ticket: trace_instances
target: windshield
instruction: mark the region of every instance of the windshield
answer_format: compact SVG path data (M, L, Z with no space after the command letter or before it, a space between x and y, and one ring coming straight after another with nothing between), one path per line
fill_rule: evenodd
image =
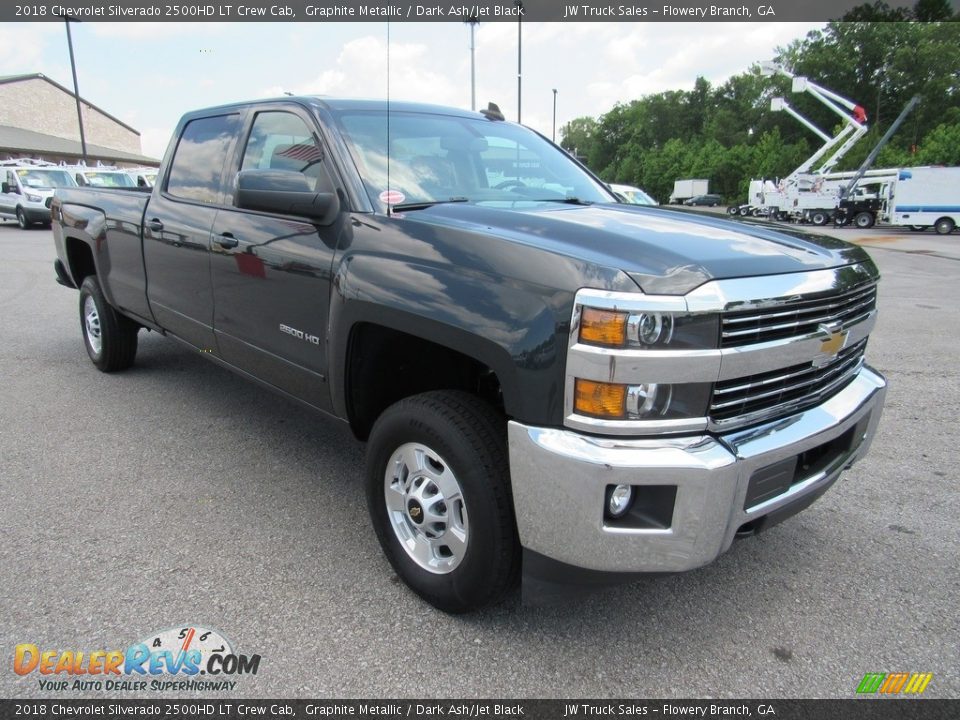
M386 112L381 111L342 111L337 117L350 152L371 197L380 206L452 201L480 203L493 206L514 207L519 203L556 202L573 199L583 202L613 202L612 198L603 187L578 166L564 153L530 130L504 122L422 113L390 112L389 184L388 179Z
M49 189L75 186L76 184L70 176L68 172L61 170L27 169L22 169L17 171L21 183L25 188L42 189Z
M100 172L88 171L81 174L89 185L100 187L136 187L136 183L125 172Z

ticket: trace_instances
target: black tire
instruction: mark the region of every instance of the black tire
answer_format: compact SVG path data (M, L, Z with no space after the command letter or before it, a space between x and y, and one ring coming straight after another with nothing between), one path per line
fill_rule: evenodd
M16 216L18 224L20 228L25 230L31 227L32 223L28 221L22 207L16 207Z
M518 579L521 555L513 512L509 478L505 419L482 400L460 391L434 391L406 398L389 407L377 420L369 438L366 469L366 491L369 512L381 547L398 576L416 593L433 606L448 613L463 613L479 609L501 600ZM439 573L427 570L415 561L401 543L392 523L408 521L401 512L390 515L387 498L388 486L396 487L397 479L388 480L388 468L400 467L396 454L411 442L427 447L446 463L459 486L469 523L465 549L459 562L453 569ZM426 517L426 512L411 510L411 517ZM408 483L411 488L418 482L415 478ZM404 499L405 508L411 508L410 502Z
M106 301L96 276L90 275L83 280L80 289L79 304L81 328L85 347L92 362L102 372L113 372L129 368L134 362L137 352L139 325L116 312ZM89 297L96 310L96 324L92 323L88 326L88 313L84 311ZM99 330L99 351L96 347L95 334Z
M859 229L868 229L874 226L875 219L873 214L865 211L861 211L855 216L853 221L855 226Z
M729 206L726 212L732 216L737 216L741 213L739 207L735 206Z
M814 211L810 217L811 221L814 225L821 226L825 225L829 222L830 218L829 214L824 211Z
M956 226L953 220L949 216L938 220L935 224L936 232L941 235L948 235L954 230Z

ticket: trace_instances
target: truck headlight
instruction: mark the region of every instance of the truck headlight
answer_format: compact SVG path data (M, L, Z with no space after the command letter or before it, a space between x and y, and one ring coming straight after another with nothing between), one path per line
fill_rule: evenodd
M643 420L700 417L705 415L711 391L711 383L686 383L674 384L656 383L624 384L600 382L576 378L574 390L574 411L579 414L609 420Z
M26 192L25 191L24 196L27 201L34 202L41 202L43 198L41 196Z
M718 347L719 327L719 316L715 314L686 314L648 310L630 312L589 307L584 307L580 316L579 342L586 344L612 348L652 349L659 348L682 349L709 349Z

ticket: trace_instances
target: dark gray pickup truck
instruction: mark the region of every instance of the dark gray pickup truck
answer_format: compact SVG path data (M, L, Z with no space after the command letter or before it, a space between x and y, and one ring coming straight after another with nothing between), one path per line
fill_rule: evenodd
M212 360L344 422L367 444L366 490L371 520L386 556L404 581L427 601L451 613L475 609L501 598L522 574L525 594L605 581L625 574L684 571L706 564L728 549L735 538L757 532L810 505L867 449L881 415L885 380L863 363L868 336L875 324L878 271L863 250L837 240L684 211L621 205L601 182L548 140L490 110L480 113L418 105L301 97L224 106L186 114L175 131L152 193L84 188L58 190L52 206L58 281L77 289L85 350L99 370L120 371L134 363L139 329L146 328L175 338Z

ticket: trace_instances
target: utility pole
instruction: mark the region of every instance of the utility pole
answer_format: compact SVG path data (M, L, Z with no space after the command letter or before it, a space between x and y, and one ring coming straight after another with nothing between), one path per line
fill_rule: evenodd
M514 0L514 4L518 12L518 51L517 60L518 108L517 123L521 122L522 85L522 30L523 0Z
M558 90L555 88L552 90L553 94L553 123L552 140L555 144L556 140L556 119L557 97Z
M70 27L70 22L81 22L81 21L67 14L61 14L57 17L61 17L65 22L72 73L78 120L80 137L82 158L85 165L88 159L84 128L82 116L81 101L78 86L78 81Z
M475 68L475 27L480 23L475 15L471 15L465 22L469 26L470 32L470 58L471 80L471 110L476 111L476 85L475 81L476 77Z

